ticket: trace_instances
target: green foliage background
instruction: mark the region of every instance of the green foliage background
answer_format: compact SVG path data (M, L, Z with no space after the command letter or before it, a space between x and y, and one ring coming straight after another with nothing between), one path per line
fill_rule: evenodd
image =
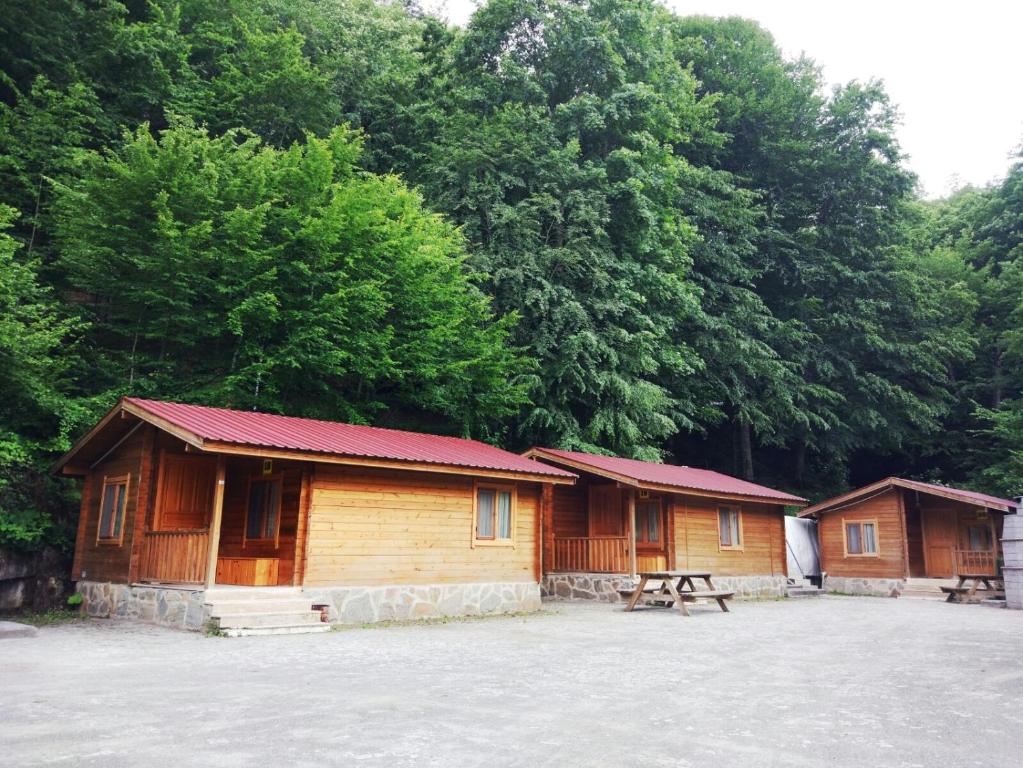
M0 21L0 543L30 548L67 541L76 511L66 488L46 473L54 457L121 395L132 394L475 436L515 449L543 444L711 467L817 497L892 473L967 485L1005 495L1023 492L1023 156L1002 182L923 203L895 139L898 114L879 82L853 82L827 92L814 61L785 58L767 31L746 20L678 16L651 0L488 0L464 29L450 27L410 3L363 0L42 0L13 6Z

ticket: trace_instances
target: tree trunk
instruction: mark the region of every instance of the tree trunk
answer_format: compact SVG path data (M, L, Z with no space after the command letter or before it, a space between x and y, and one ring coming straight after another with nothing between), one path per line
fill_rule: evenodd
M992 393L992 401L991 408L998 409L1001 403L1003 390L1002 375L1002 353L1000 348L996 346L994 352L994 363L992 379L993 390Z
M750 424L740 419L739 423L742 470L742 478L751 482L754 478Z
M794 471L797 487L803 488L805 475L807 444L807 440L803 435L797 438L794 450L795 465Z

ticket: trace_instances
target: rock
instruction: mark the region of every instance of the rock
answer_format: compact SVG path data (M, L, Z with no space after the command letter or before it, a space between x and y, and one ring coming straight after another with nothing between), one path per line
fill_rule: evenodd
M0 620L0 639L25 638L35 637L38 633L38 630L32 626L11 621Z

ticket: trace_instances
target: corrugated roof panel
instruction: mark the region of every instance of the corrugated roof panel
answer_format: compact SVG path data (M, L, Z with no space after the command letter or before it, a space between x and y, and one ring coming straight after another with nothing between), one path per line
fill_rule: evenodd
M538 448L537 450L555 459L559 457L586 466L623 476L639 482L712 492L753 497L794 504L805 504L806 499L710 470L630 459L556 449Z
M904 481L907 484L911 483L917 486L922 486L940 491L951 492L963 497L974 500L979 503L987 506L992 503L1012 507L1017 507L1016 501L1012 500L1004 499L983 493L918 481Z
M475 440L294 417L125 397L126 402L194 434L203 440L249 446L344 456L438 464L554 477L575 478L574 474Z

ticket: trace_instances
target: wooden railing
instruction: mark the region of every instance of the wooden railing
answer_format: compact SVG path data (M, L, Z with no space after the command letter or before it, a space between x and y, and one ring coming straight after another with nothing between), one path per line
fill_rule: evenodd
M574 571L608 573L625 573L628 569L628 537L554 537L554 571Z
M205 583L209 541L209 529L194 529L174 531L150 531L145 533L143 543L140 567L140 580L176 583Z
M977 550L953 549L953 559L956 577L962 574L981 575L996 575L996 550Z

